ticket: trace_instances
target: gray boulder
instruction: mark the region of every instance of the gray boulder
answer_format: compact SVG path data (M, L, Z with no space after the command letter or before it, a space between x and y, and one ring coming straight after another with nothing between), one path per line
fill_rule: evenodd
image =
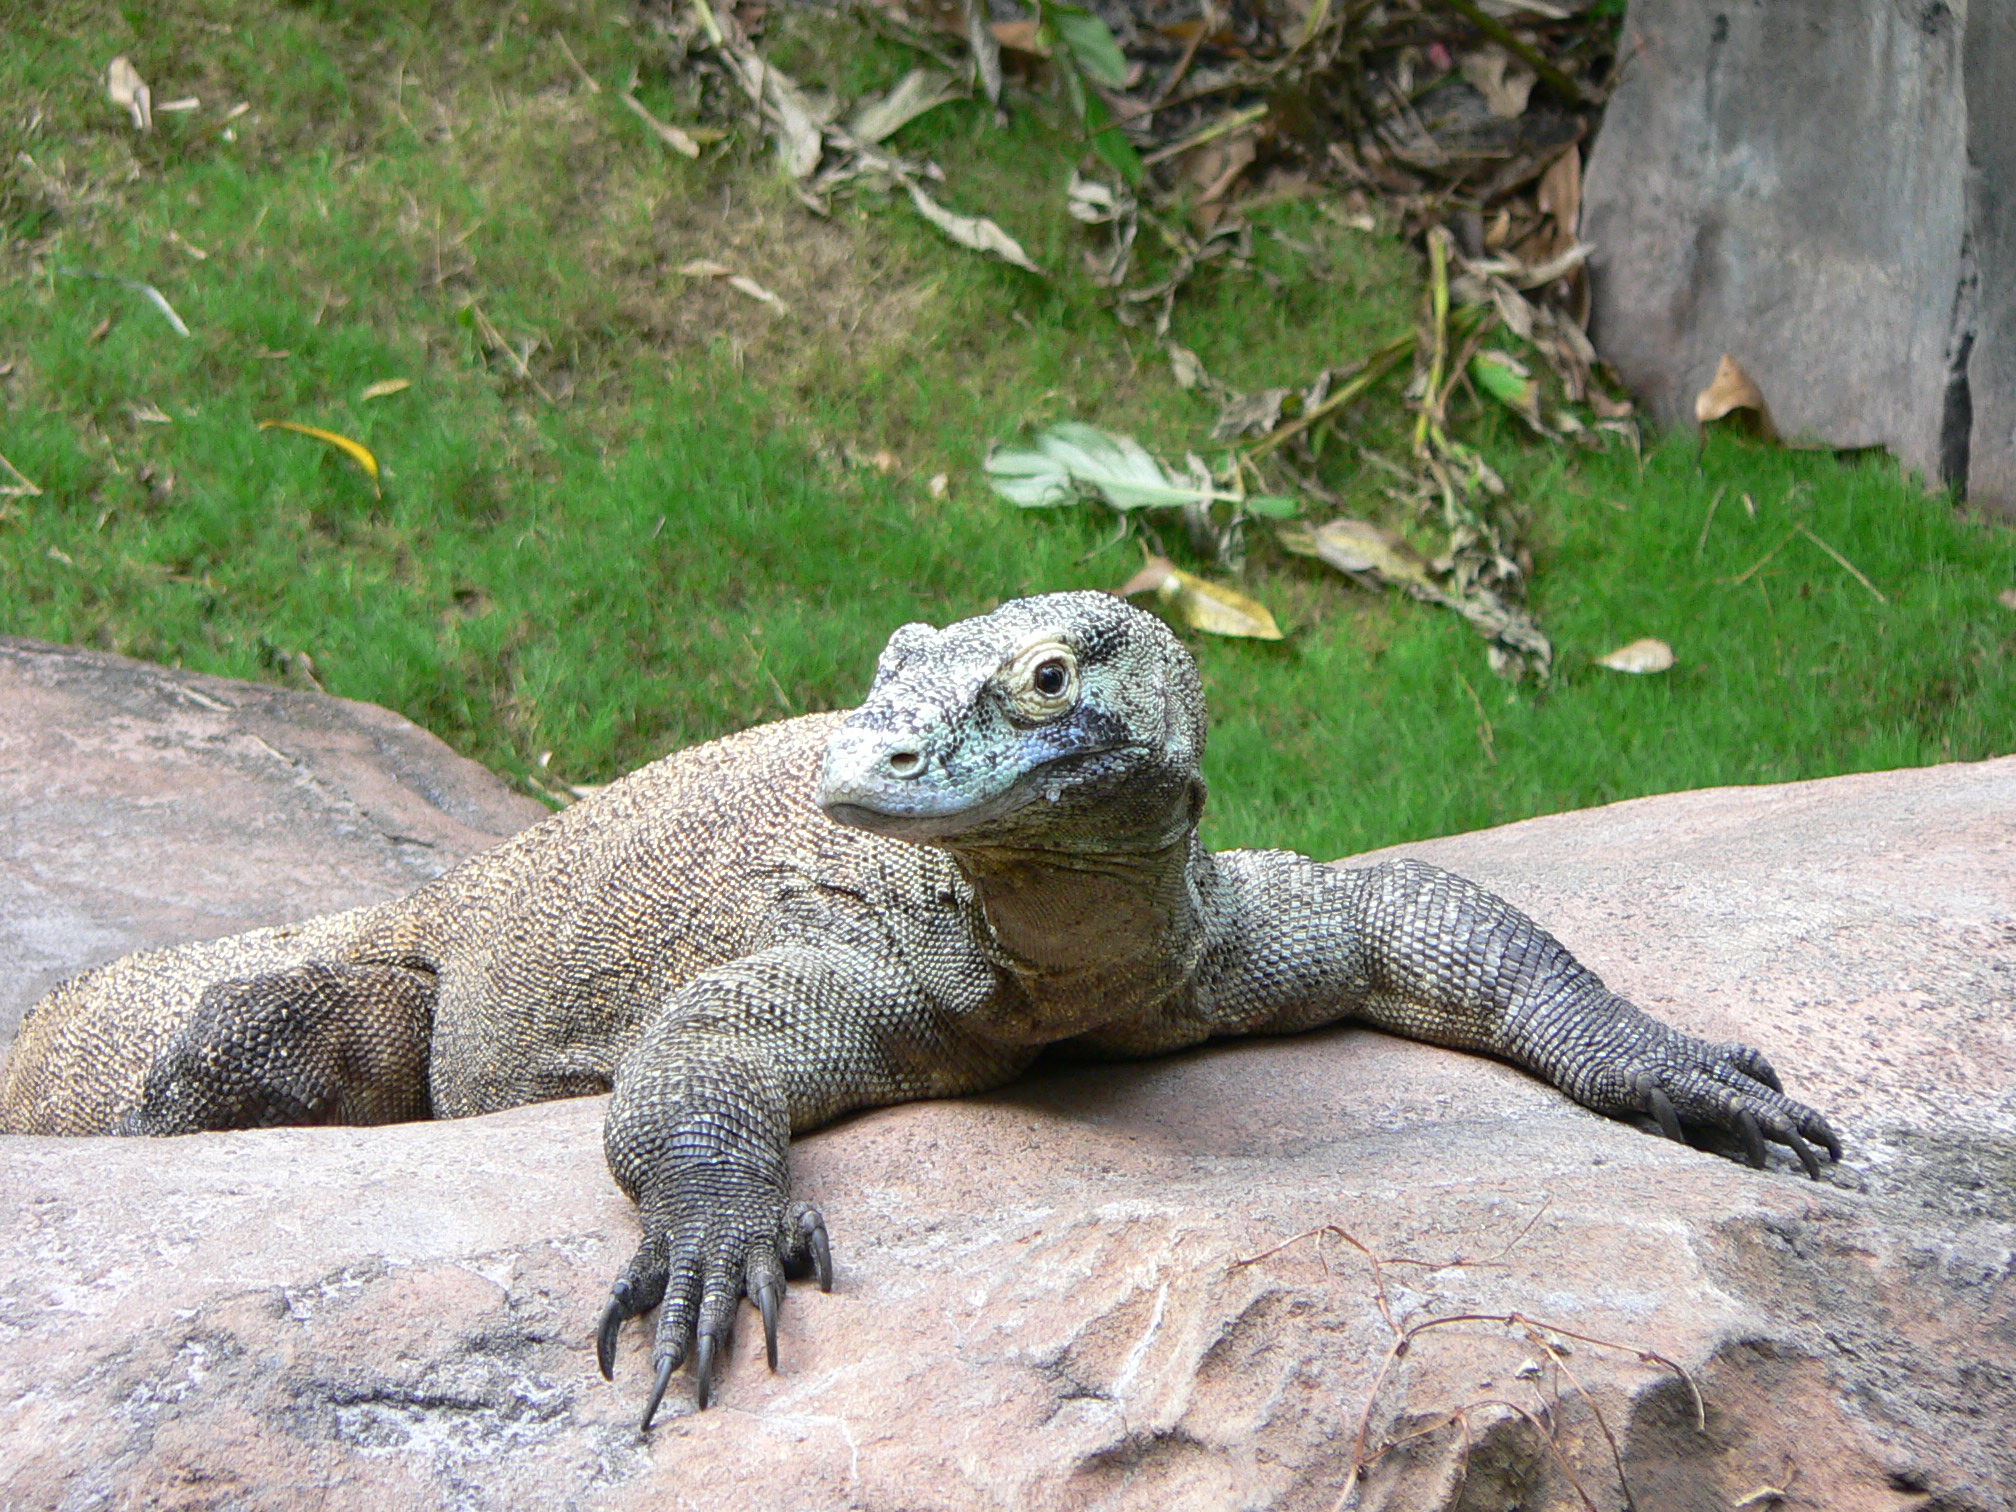
M2016 759L1783 786L1672 794L1402 849L1474 875L1532 910L1621 991L1696 1032L1758 1043L1847 1139L1845 1167L1814 1185L1780 1161L1763 1174L1585 1113L1510 1067L1354 1029L1228 1045L1145 1064L1055 1069L996 1095L874 1111L800 1142L795 1177L831 1222L839 1271L833 1295L792 1288L779 1373L765 1371L759 1329L740 1330L716 1409L695 1413L680 1381L649 1439L634 1430L648 1371L645 1333L625 1330L613 1387L595 1373L593 1323L638 1228L601 1162L601 1099L558 1102L460 1122L125 1140L0 1138L0 1508L403 1508L1332 1509L1363 1459L1355 1506L1394 1510L1622 1506L1624 1481L1644 1512L1785 1506L2011 1512L2016 1440ZM96 659L39 661L53 723L14 738L16 792L59 792L97 859L74 886L0 856L0 916L54 922L156 897L166 868L217 872L205 918L229 912L229 876L289 877L285 828L244 827L247 870L236 872L231 820L268 776L236 735L150 746L67 787L72 751L98 726L180 719L182 677L114 663L95 715ZM330 833L351 833L372 857L315 906L364 901L411 866L394 840L432 805L403 773L425 736L376 711L353 716L393 755L304 807L293 865L315 877ZM327 704L203 680L204 698L266 713L257 738L289 754L328 749ZM184 854L149 803L167 799L191 829ZM491 788L496 807L464 811L502 829L520 812ZM72 929L80 966L106 938Z
M547 813L403 718L374 705L158 667L119 656L0 636L0 1048L10 1045L23 1011L62 977L135 950L208 938L400 895Z
M1631 1L1622 36L1623 71L1588 164L1582 235L1592 246L1594 342L1662 423L1692 424L1692 401L1728 352L1760 386L1785 437L1839 448L1886 447L1932 483L1951 482L1987 511L2016 515L2016 7L1930 0Z

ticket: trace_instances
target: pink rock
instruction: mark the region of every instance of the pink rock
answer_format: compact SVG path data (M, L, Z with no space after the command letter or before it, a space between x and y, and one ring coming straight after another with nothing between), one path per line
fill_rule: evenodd
M2009 1509L2016 1478L2016 1015L2016 759L1648 799L1405 848L1496 887L1537 915L1623 992L1690 1029L1762 1045L1796 1094L1829 1109L1849 1146L1838 1181L1815 1186L1780 1164L1763 1174L1590 1115L1511 1068L1354 1029L1218 1046L1155 1063L1054 1069L999 1095L872 1112L801 1141L794 1169L833 1227L836 1290L791 1289L779 1373L765 1371L758 1328L741 1329L716 1409L694 1413L679 1381L648 1440L633 1427L648 1376L645 1333L626 1330L613 1387L595 1374L592 1327L638 1227L601 1163L599 1098L440 1124L203 1135L169 1141L8 1138L0 1159L0 1507L653 1508L1324 1508L1344 1503L1352 1464L1370 1460L1356 1506L1561 1508L1622 1505L1616 1451L1639 1508L1708 1512L1777 1487L1781 1507ZM111 836L132 812L109 767L98 820L75 798L79 829ZM228 805L237 776L198 766L188 779ZM15 871L0 870L0 907L32 916ZM109 844L93 886L126 886Z

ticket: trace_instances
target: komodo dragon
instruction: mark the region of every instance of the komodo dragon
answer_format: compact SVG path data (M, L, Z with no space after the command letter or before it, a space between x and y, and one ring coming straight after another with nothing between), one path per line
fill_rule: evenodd
M1198 841L1206 715L1194 662L1161 621L1103 593L1064 593L1016 601L941 630L913 623L894 632L861 708L774 723L666 757L394 902L129 958L74 977L32 1010L0 1078L0 1129L17 1132L166 1134L214 1128L460 1116L613 1088L604 1141L613 1177L639 1207L643 1239L600 1318L597 1359L608 1376L621 1323L658 1305L647 1429L673 1372L692 1352L701 1407L743 1294L760 1309L772 1369L786 1269L832 1278L823 1218L790 1194L788 1139L853 1109L994 1088L1020 1075L1045 1047L1109 1058L1165 1053L1223 1035L1291 1032L1346 1019L1522 1065L1601 1114L1645 1118L1671 1137L1720 1131L1762 1166L1766 1138L1788 1145L1811 1175L1841 1147L1821 1114L1789 1099L1761 1053L1686 1037L1617 996L1526 916L1469 882L1412 860L1343 871L1281 851L1206 852Z

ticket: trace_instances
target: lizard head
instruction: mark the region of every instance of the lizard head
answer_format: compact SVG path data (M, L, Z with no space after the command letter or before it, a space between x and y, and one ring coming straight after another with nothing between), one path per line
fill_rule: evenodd
M1105 593L1071 592L1010 601L988 614L939 629L916 622L897 629L881 656L868 696L829 738L816 799L837 822L903 839L946 846L1083 852L1161 850L1194 830L1205 797L1199 767L1205 740L1204 700L1193 659L1161 620Z

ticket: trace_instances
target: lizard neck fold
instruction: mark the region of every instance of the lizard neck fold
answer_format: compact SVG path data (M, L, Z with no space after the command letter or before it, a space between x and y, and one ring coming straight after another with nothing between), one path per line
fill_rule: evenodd
M977 894L987 931L982 948L1021 988L996 1006L981 1031L1008 1044L1041 1045L1086 1033L1108 1023L1138 1015L1190 982L1205 944L1195 872L1199 850L1193 828L1176 840L1150 850L1083 853L997 847L953 849L953 858Z

